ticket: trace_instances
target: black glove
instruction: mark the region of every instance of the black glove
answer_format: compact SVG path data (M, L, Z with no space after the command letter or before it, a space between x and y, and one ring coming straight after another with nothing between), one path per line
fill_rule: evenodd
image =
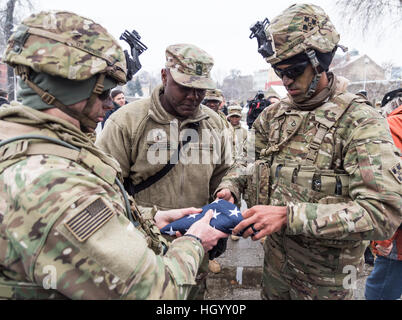
M212 260L218 257L226 251L227 243L228 238L221 238L217 243L217 245L209 251L209 260Z

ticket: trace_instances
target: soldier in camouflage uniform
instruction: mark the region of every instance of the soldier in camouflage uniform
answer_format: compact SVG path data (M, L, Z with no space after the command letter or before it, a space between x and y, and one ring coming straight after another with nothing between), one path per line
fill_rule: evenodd
M225 133L225 121L209 108L201 104L207 89L213 89L215 85L209 74L213 64L213 59L208 53L192 44L175 44L167 47L165 68L161 70L162 85L155 88L150 97L133 102L115 112L108 120L96 143L99 147L119 161L126 184L139 205L147 207L154 205L161 210L168 210L179 207L201 207L211 202L213 193L230 166L231 158L231 141ZM208 269L208 257L205 257L198 279L205 286L205 279ZM197 296L202 298L204 290ZM155 181L154 176L160 177Z
M244 143L246 143L248 133L247 129L243 128L240 123L242 114L242 107L238 105L234 105L230 107L229 105L227 118L231 126L232 131L233 147L233 158L235 162L236 157L242 157L242 147ZM232 234L231 237L232 240L237 241L241 238L240 237Z
M203 104L207 106L218 114L224 121L226 127L230 129L230 126L226 119L226 115L220 110L220 107L224 101L224 99L222 91L218 89L210 89L212 90L207 90L205 96L203 103Z
M248 133L247 129L243 128L240 123L242 114L241 115L242 109L242 107L238 105L232 105L234 106L230 106L229 105L227 118L233 129L233 151L234 157L239 156L242 154L241 147L245 142L247 139L247 133Z
M218 89L210 89L206 91L205 97L203 101L203 104L208 107L212 110L216 112L223 121L225 127L233 138L233 129L227 121L224 113L220 109L221 105L224 103L224 99L222 91ZM214 259L209 261L209 270L214 273L218 273L221 271L221 267L218 261ZM232 148L232 152L233 158L235 154L234 152L234 148ZM233 142L234 144L234 139Z
M352 281L363 262L363 255L369 239L385 239L393 234L401 222L402 194L402 165L384 118L362 98L347 92L345 80L327 71L338 44L339 36L329 18L319 6L298 3L288 8L263 29L263 37L259 41L259 51L282 79L284 85L288 92L288 97L265 109L253 125L255 132L255 161L242 172L246 164L236 163L219 186L217 196L232 201L237 200L239 193L246 189L249 209L243 213L245 219L234 229L234 233L244 230L244 236L257 240L267 236L264 246L265 253L262 297L268 299L352 299Z
M0 112L0 216L0 299L184 299L195 282L196 273L206 251L216 244L221 234L209 226L210 214L192 226L184 236L172 242L165 255L160 254L162 247L157 237L159 228L184 215L186 210L159 211L147 220L135 203L130 203L120 181L121 171L117 162L97 148L89 137L112 103L108 93L113 86L126 83L127 61L133 62L129 55L125 55L116 40L102 27L91 20L69 12L42 12L25 19L10 39L3 60L14 68L20 76L22 104L15 103ZM130 74L138 71L130 65ZM145 210L144 214L152 214L151 210Z

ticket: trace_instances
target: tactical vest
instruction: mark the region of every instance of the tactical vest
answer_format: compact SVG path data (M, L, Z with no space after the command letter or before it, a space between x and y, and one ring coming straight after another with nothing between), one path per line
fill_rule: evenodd
M337 128L338 121L345 113L353 101L357 101L358 97L349 93L344 93L337 96L313 111L296 111L289 108L288 110L282 109L269 121L270 131L266 148L261 150L259 159L247 168L247 182L245 199L249 207L259 204L264 205L285 205L290 202L309 202L316 203L320 201L324 203L333 203L345 201L348 196L349 176L345 171L334 169L331 156L326 164L318 165L316 161L325 137L329 134L333 136ZM312 114L316 115L314 121L317 129L307 148L307 152L303 152L302 161L288 160L281 160L275 156L292 141L299 130ZM321 114L331 113L330 117L317 116L317 110ZM294 154L300 151L296 148L291 148ZM273 197L274 192L277 196Z
M84 148L79 149L60 140L57 145L54 141L48 141L52 138L41 135L42 139L34 138L37 135L26 135L23 139L4 144L0 148L0 175L7 168L33 155L52 155L71 160L79 164L104 181L112 187L118 183L117 174L116 170L104 163L97 157ZM5 274L10 272L6 270L0 264L0 299L16 299L30 297L34 299L64 299L65 297L55 290L47 289L35 284L21 281L15 281ZM126 212L126 216L132 221L135 226L145 237L149 248L153 250L156 254L161 254L166 252L169 243L164 239L159 230L151 219L144 219L137 207L133 199L123 195L124 200L128 200L131 207L130 212ZM0 139L8 136L18 140L18 136L21 132L28 133L36 130L35 128L19 124L5 122L0 119ZM130 213L134 210L134 214Z

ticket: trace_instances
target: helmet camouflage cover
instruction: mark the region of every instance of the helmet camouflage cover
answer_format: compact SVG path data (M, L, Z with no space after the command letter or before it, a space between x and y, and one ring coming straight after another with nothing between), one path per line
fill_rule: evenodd
M190 44L174 44L176 45L171 45L166 48L166 62L165 66L169 69L174 81L185 87L204 89L214 89L216 86L211 77L210 72L214 64L214 60L208 53L194 45Z
M305 51L310 48L323 53L331 52L338 44L340 37L331 21L326 13L318 6L310 4L294 4L272 20L265 30L268 40L273 40L272 45L275 55L265 58L268 63L274 64L287 59Z
M206 101L211 100L215 100L221 102L223 101L223 94L221 90L217 89L209 89L211 90L207 90L206 93L204 100Z
M20 65L27 66L39 73L44 73L72 80L86 80L99 73L104 73L121 85L126 83L126 62L124 53L117 41L101 26L90 19L65 11L50 11L31 15L22 22L10 38L4 56L3 61L14 67Z
M228 112L227 119L228 119L233 116L243 117L242 116L242 107L239 105L233 105L228 107Z

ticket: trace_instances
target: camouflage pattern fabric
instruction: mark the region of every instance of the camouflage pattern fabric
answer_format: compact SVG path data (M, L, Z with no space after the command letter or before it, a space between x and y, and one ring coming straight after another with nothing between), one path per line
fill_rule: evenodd
M351 266L358 271L369 239L385 239L391 236L401 223L402 192L401 183L392 172L401 162L384 119L376 110L364 103L364 100L340 90L341 85L336 78L330 82L336 91L325 104L327 97L323 97L321 106L309 111L301 111L289 99L285 99L269 108L265 109L253 125L255 133L256 164L248 168L255 176L241 175L239 170L244 170L246 163L237 162L223 179L218 189L229 188L236 197L247 188L254 188L254 195L259 197L254 204L281 206L288 206L287 225L281 231L268 236L265 245L264 280L263 284L265 297L274 298L281 290L274 287L278 280L287 287L285 297L296 291L292 296L301 299L334 299L351 297L350 290L343 287L345 278L344 267ZM320 144L315 143L320 127L326 127ZM312 165L306 165L313 149L315 160Z
M221 90L217 89L209 89L211 90L207 90L205 95L204 102L210 100L215 100L221 102L224 100L223 94ZM232 132L231 127L227 120L225 115L221 110L217 110L216 113L222 118L224 125L225 123L225 128L230 130Z
M245 185L246 185L244 199L247 203L247 207L250 208L256 205L264 203L268 203L269 188L269 184L271 171L269 166L265 160L258 160L253 163L248 165L246 172L246 177L247 177Z
M174 168L164 177L149 187L134 195L138 205L145 207L157 206L159 210L192 207L200 208L213 201L212 194L220 182L232 162L232 145L231 136L225 132L230 129L228 122L208 107L201 104L197 113L192 117L180 122L163 108L160 101L160 92L164 89L160 85L152 93L150 98L139 100L127 105L116 112L110 117L96 143L104 151L119 160L123 173L124 178L130 177L135 185L162 170L178 146L179 141L192 124L199 123L197 133L200 141L189 142L177 161ZM205 275L208 269L208 256L205 256L199 271L200 285L204 287ZM198 294L194 292L189 297L193 299ZM205 291L201 287L200 297ZM199 290L199 285L194 290Z
M246 142L247 138L248 131L240 125L235 126L229 125L232 127L232 131L233 137L232 136L233 144L233 153L234 159L237 157L241 157L243 154L243 144Z
M226 130L230 130L228 131L233 132L232 128L230 124L227 120L226 115L221 111L219 110L216 112L222 120L223 123Z
M242 113L242 107L237 105L232 105L234 106L229 106L228 111L227 119L228 118L229 120L229 117L234 116L242 117L241 111Z
M215 89L216 86L210 75L210 72L214 63L213 59L208 53L192 44L178 44L167 47L166 52L166 63L165 65L170 71L174 81L186 87L202 89Z
M134 220L140 224L136 227L142 233L146 240L149 248L153 250L157 254L164 254L168 248L170 244L175 238L171 239L170 241L163 236L158 228L155 223L154 217L157 211L156 205L152 208L146 208L137 206L132 196L127 195L131 206L131 211L137 213L137 216L134 217Z
M146 207L157 206L159 210L169 210L177 208L195 207L200 208L213 201L212 195L231 163L232 147L232 142L225 128L227 121L222 119L213 110L201 104L197 113L192 117L180 122L163 108L159 99L160 93L163 89L160 85L152 93L151 97L133 102L120 109L110 117L96 143L98 147L118 160L122 169L124 179L130 177L135 185L162 170L178 145L179 141L189 128L191 123L198 123L199 140L189 143L171 171L156 183L136 194L135 199L138 205Z
M4 62L12 66L20 65L29 67L36 71L73 80L86 80L99 73L105 73L121 84L126 83L126 62L123 50L114 38L103 27L91 20L66 11L56 11L52 12L42 12L26 18L10 38L3 58Z
M265 31L268 39L273 39L272 47L275 48L276 54L265 59L269 64L275 64L305 51L309 48L317 50L320 52L330 52L335 48L339 41L340 37L326 13L319 6L308 4L294 4L285 10L272 20Z
M341 300L350 300L352 297L352 291L343 289L338 286L321 286L312 284L311 281L303 281L297 278L293 278L285 280L278 274L273 273L271 268L269 273L264 271L263 278L264 286L261 295L264 300L320 300L324 299ZM278 267L284 267L287 271L290 267L287 265L281 265ZM264 268L268 268L267 264L265 259ZM276 256L274 260L279 261ZM271 257L273 256L271 252Z
M17 126L18 135L24 133L37 134L60 138L80 148L85 157L76 162L59 156L41 154L25 156L23 148L17 148L15 142L1 148L0 177L0 296L4 298L25 299L185 299L192 286L204 252L200 243L194 239L187 237L174 240L165 256L157 255L148 248L148 244L142 233L134 227L126 217L124 203L119 188L113 181L118 171L113 168L114 161L94 146L89 138L72 125L62 120L23 106L15 106L0 112L0 119L4 125L0 129L1 139L8 137ZM25 145L35 145L35 141L24 141Z
M207 90L206 93L204 100L208 101L209 100L215 100L221 102L223 101L223 94L221 90L217 89L210 89L212 90Z

